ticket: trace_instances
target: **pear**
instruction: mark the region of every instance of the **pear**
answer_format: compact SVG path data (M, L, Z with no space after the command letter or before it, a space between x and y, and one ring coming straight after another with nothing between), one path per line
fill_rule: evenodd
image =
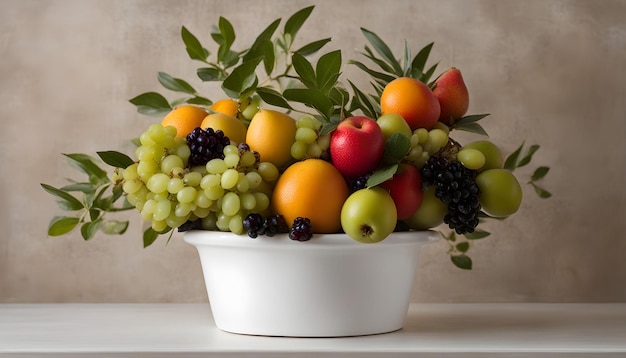
M452 67L439 76L435 82L436 86L433 92L439 101L441 109L439 121L447 124L451 124L460 119L466 114L469 106L469 94L460 70L454 67Z

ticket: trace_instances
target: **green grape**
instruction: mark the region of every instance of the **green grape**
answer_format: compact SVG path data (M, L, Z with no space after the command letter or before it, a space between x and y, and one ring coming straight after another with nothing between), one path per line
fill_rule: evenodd
M165 141L167 137L167 133L162 125L158 123L154 123L148 127L147 132L150 138L156 143L161 143Z
M433 129L438 129L442 130L447 134L449 134L450 129L446 124L439 121L437 121L433 127Z
M445 146L448 142L448 134L444 131L440 129L433 129L428 132L428 141L430 144L430 150L427 151L432 154L438 151Z
M322 154L323 151L321 147L316 143L311 143L313 144L308 145L307 150L307 155L312 158L319 158Z
M152 222L151 226L153 230L157 232L161 232L165 231L168 227L166 222L164 220L160 221L152 221Z
M137 172L138 163L134 163L122 170L122 178L125 180L133 180L138 178L139 176Z
M154 221L163 221L169 216L171 209L171 202L168 200L159 200L156 205L153 218Z
M181 203L190 203L194 201L197 195L197 190L193 187L185 187L176 194L176 196L177 200Z
M272 182L278 179L279 175L279 172L277 168L273 163L267 162L260 162L257 171L265 182Z
M268 196L264 193L260 192L253 193L253 194L256 201L256 205L254 209L257 212L262 212L267 209L269 208L270 201Z
M423 150L421 146L420 145L416 145L418 146L413 147L406 156L408 161L415 162L422 154Z
M204 176L203 176L200 182L200 186L202 189L206 189L210 187L220 185L221 181L221 175L219 174L209 174Z
M141 145L150 146L154 146L156 143L151 137L147 131L141 134L139 138Z
M236 168L240 161L240 157L238 152L236 153L230 153L226 155L225 155L224 159L223 159L228 168Z
M425 143L428 139L428 130L427 130L424 128L417 128L413 133L417 135L419 144L421 144Z
M223 159L215 158L206 163L206 168L207 172L211 174L220 174L225 172L228 168L226 164Z
M140 161L137 167L137 172L139 176L144 182L148 180L151 176L155 174L158 168L156 162L152 161Z
M190 172L186 174L185 174L183 178L185 185L186 186L190 187L194 187L199 186L203 177L202 173L196 172Z
M211 213L211 209L207 208L196 207L191 214L196 216L198 218L203 218L207 216Z
M308 116L304 116L299 118L296 120L296 127L299 128L308 128L314 130L318 129L320 125L321 125L317 119Z
M229 226L231 217L221 212L222 213L218 213L216 223L217 228L221 231L229 231Z
M181 158L185 164L187 163L191 153L189 146L188 147L185 143L177 145L172 154L177 156Z
M165 221L168 227L175 228L179 227L183 224L188 220L188 216L185 216L181 217L176 215L175 210L171 211L169 216L167 217Z
M141 215L144 220L146 221L150 221L153 219L153 215L155 211L158 202L153 199L148 199L145 203L141 211Z
M239 174L237 170L230 168L232 169L228 169L222 174L221 179L221 184L222 188L226 189L226 190L234 188L236 186L239 179Z
M295 139L296 141L300 141L306 144L311 144L315 142L318 137L318 135L316 131L310 128L305 127L301 127L296 130Z
M229 222L229 231L230 231L238 235L243 233L244 231L243 222L243 218L241 214L237 214L232 216Z
M197 195L194 201L194 203L197 207L204 208L208 208L212 206L213 202L213 200L209 199L206 195L204 191L198 191Z
M307 144L301 141L296 141L292 144L291 149L291 156L295 159L302 159L306 155L307 149Z
M230 144L232 145L228 145L223 148L223 153L226 157L227 155L234 154L239 155L239 150L237 147L237 146Z
M150 177L147 182L146 186L151 192L155 193L159 193L164 192L167 190L170 179L168 175L161 173L157 173Z
M244 151L241 155L240 160L240 164L245 167L250 167L256 164L256 158L253 152L249 151Z
M185 187L183 180L179 178L175 177L169 180L167 187L167 191L172 194L176 194Z
M245 193L240 195L240 197L241 207L245 210L250 211L254 210L257 204L256 201L255 195L251 193Z
M167 136L170 137L176 137L177 133L177 131L176 127L172 126L165 126L164 128Z
M249 172L245 174L248 182L249 184L249 189L253 190L257 188L261 183L263 179L262 178L259 173L255 172Z
M153 193L152 199L157 200L155 201L165 200L169 200L169 192L168 194L165 190L164 192L157 193Z
M222 212L228 216L232 216L236 214L240 210L241 204L239 197L236 193L232 192L227 192L223 197L221 203Z
M239 178L236 186L236 190L240 193L244 193L248 191L249 189L249 183L247 178L245 174L243 173L238 173Z
M161 164L161 172L167 174L168 174L175 168L183 168L184 166L183 160L179 157L179 156L171 154L173 155L169 155L162 159Z
M173 154L177 145L176 143L176 139L171 137L167 137L161 142L159 142L163 147L168 149L168 154Z
M189 167L189 172L192 172L201 174L201 176L208 174L208 171L206 170L206 166L199 165L201 166L194 166L190 168Z
M224 193L224 189L219 185L215 185L209 187L204 190L205 195L211 200L217 200L223 197Z
M184 203L180 202L176 204L174 211L176 216L181 217L185 217L189 215L194 208L194 205L190 203Z
M135 155L139 161L143 161L156 160L158 155L162 153L158 152L158 148L154 145L142 145L136 148Z
M171 177L183 178L185 173L185 170L181 167L174 167L169 174L170 174Z
M216 230L217 228L217 218L216 213L212 212L209 215L203 218L202 219L201 225L202 229L207 230Z
M330 133L329 133L322 136L317 139L317 143L322 150L325 150L329 148L330 147L330 143L331 137Z
M486 159L483 153L476 149L468 148L462 148L457 154L457 158L467 169L477 170L483 167L485 163Z
M134 179L134 180L127 181L126 180L122 186L122 190L127 194L131 194L135 193L141 189L144 185L142 181L138 179Z

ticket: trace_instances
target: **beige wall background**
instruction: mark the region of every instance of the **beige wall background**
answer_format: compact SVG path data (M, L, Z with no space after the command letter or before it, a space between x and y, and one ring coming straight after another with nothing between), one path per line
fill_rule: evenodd
M180 233L167 245L163 238L147 249L142 249L140 216L132 214L131 226L125 236L99 236L85 243L78 232L66 237L46 237L49 219L62 212L38 184L43 182L59 186L75 174L59 153L88 152L110 149L130 151L128 140L138 135L153 120L138 114L127 100L149 90L161 90L155 76L158 70L186 79L216 100L221 93L193 78L199 64L188 59L179 36L182 24L208 44L210 30L221 14L230 20L238 31L237 48L242 48L275 18L285 18L301 8L314 3L317 7L300 35L300 44L331 35L334 40L326 50L342 48L345 59L357 57L365 42L358 28L362 26L378 33L398 52L405 39L415 51L434 40L432 61L439 61L441 70L451 66L461 67L471 94L470 112L493 114L483 122L492 139L509 153L523 141L542 145L533 163L553 168L543 184L555 194L551 200L539 200L528 186L521 211L509 220L488 225L492 237L475 243L470 252L475 268L471 271L458 270L449 262L445 241L430 245L423 252L412 300L419 302L626 302L626 214L626 125L626 35L626 1L460 0L425 1L407 0L281 1L49 0L0 0L0 107L1 129L0 224L0 302L201 302L207 300L196 250L183 242ZM345 76L365 84L353 67L345 66ZM529 177L531 169L519 171L521 179Z

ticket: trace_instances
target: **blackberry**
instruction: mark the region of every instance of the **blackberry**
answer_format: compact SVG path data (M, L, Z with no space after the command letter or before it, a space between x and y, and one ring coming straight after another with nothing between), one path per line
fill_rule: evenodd
M364 175L350 181L349 184L349 188L350 192L354 192L361 189L365 188L368 180L371 174L372 173L369 173Z
M428 186L435 185L435 196L448 206L448 212L444 217L444 222L458 234L472 233L479 222L478 215L481 209L480 203L478 197L479 189L475 181L476 171L465 168L460 162L452 161L445 157L441 157L431 156L421 170L422 179L424 184Z
M279 233L288 233L289 229L282 215L275 214L277 215L271 215L266 218L264 222L263 229L264 230L263 234L270 237L274 236Z
M205 130L198 127L186 136L186 140L191 152L189 159L189 167L204 165L209 161L216 158L224 159L223 148L230 144L230 139L220 130L215 131L210 127Z
M290 239L298 241L307 241L311 239L313 235L312 226L309 218L297 217L294 221L292 226L289 232Z
M257 238L259 234L263 234L263 226L264 222L263 218L260 214L256 213L252 213L247 216L243 221L244 228L247 232L248 236L252 238Z
M177 228L178 232L183 232L187 231L194 230L202 229L202 219L198 219L193 221L189 220L184 223Z

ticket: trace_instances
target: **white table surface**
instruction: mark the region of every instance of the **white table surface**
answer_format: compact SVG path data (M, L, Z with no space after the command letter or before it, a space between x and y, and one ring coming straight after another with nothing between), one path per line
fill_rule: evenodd
M0 304L0 357L72 357L223 357L522 357L626 357L626 304L412 304L403 330L385 334L360 337L334 338L296 338L249 336L226 333L215 327L208 304Z

